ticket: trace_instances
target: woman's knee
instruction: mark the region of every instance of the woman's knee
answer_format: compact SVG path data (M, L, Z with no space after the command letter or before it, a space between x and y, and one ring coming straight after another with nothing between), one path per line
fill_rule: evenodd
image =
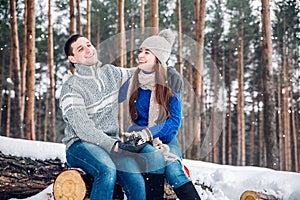
M165 161L164 156L161 151L150 145L147 145L145 150L144 148L141 155L144 161L145 166L144 171L145 169L147 173L164 173ZM143 167L142 168L143 170Z

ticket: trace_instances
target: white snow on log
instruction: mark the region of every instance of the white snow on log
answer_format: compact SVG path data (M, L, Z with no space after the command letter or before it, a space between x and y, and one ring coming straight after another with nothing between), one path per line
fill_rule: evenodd
M40 141L36 141L21 139L11 138L0 136L0 151L5 154L20 157L29 157L33 159L38 159L43 160L50 159L54 159L59 158L62 162L66 162L65 149L65 145L60 143L44 142Z

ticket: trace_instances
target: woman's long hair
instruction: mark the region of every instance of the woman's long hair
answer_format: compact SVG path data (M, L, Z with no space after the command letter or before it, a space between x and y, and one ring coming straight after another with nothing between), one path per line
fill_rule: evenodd
M156 103L157 103L162 106L163 110L160 110L159 114L158 121L159 122L165 119L170 119L169 102L170 100L173 95L173 94L172 90L168 87L167 78L167 71L157 59L157 64L154 68L155 78L155 85L156 89L155 98ZM135 72L132 78L132 82L131 87L128 91L131 92L129 100L129 112L130 116L133 121L137 119L138 117L138 113L136 107L136 101L138 97L139 94L138 89L139 84L138 81L138 74L142 70L138 68Z

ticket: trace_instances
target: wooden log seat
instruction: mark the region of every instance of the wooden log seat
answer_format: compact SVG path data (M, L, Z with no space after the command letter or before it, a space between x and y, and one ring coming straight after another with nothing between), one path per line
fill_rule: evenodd
M57 200L84 200L89 199L89 197L93 181L93 177L80 169L69 169L60 173L57 177L53 185L53 191L54 199ZM114 190L113 200L123 200L124 198L124 194L120 186L116 183Z
M274 196L275 195L265 194L261 192L258 192L250 190L246 190L248 191L243 192L240 198L240 200L280 200Z

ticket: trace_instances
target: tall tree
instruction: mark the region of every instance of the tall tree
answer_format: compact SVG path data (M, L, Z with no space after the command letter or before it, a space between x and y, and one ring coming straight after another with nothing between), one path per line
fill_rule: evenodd
M183 44L182 43L182 29L181 12L181 0L177 0L176 2L177 12L177 19L178 35L178 51L177 60L179 68L179 72L182 76L183 74L183 65L182 48Z
M203 89L202 74L204 62L204 34L205 16L205 12L206 0L195 0L195 16L196 26L195 30L196 40L196 53L195 76L195 99L196 97L195 105L195 109L193 109L197 112L195 113L194 130L194 134L195 134L192 146L191 154L193 159L198 159L199 157L200 139L200 135L203 128L203 126L201 126L201 123L204 123L205 119L200 117L201 113L204 113L203 108L204 108L203 104L204 104L203 100L204 98ZM210 148L206 146L205 146L204 148Z
M263 67L263 92L264 100L263 98L264 106L264 134L266 143L266 147L267 155L266 153L267 168L278 169L279 165L278 160L278 155L277 140L275 128L275 115L274 92L273 74L272 59L272 42L271 33L270 10L270 4L269 0L262 0L262 27L263 49L262 61Z
M86 36L90 41L91 37L91 9L90 0L87 0L86 16L87 20L86 18L87 21L86 28Z
M27 0L28 15L27 16L27 52L28 50L27 58L28 62L27 69L27 99L26 104L27 102L26 109L26 138L30 140L36 140L35 129L35 2L30 0Z
M55 123L56 115L55 96L55 87L54 68L54 59L53 40L53 34L52 17L51 0L48 0L48 68L50 80L50 96L49 94L50 102L50 131L50 140L52 141L56 141L56 127Z
M12 136L11 135L10 131L11 129L11 102L12 96L11 98L12 89L12 85L10 85L8 86L7 103L7 111L6 128L6 132L5 136L8 137ZM9 77L11 80L12 76L12 65L10 65L9 72ZM12 58L9 59L12 60ZM12 63L12 61L9 62ZM12 50L11 51L12 53Z
M144 0L141 0L140 13L140 26L142 33L141 31L141 35L144 35L145 21L145 17L144 17L145 15L144 11L145 9Z
M232 78L231 74L232 62L233 58L232 57L232 51L231 47L229 47L228 58L228 106L227 111L228 109L227 126L227 144L226 148L227 154L227 162L230 166L231 165L233 160L232 157L232 102L231 98L232 84ZM230 40L228 41L233 41L231 40Z
M118 66L123 67L127 66L126 65L126 42L124 18L124 10L125 0L118 0L118 54L119 62ZM123 131L124 129L124 107L125 106L121 105L119 107L119 112L120 120L119 118L120 130Z
M14 100L15 118L15 136L20 138L23 134L22 119L22 113L20 112L21 106L21 95L20 78L21 80L20 73L20 55L19 51L20 45L19 47L18 29L17 24L16 7L16 3L14 0L10 0L10 14L11 34L11 65L13 69L13 80L15 96Z
M82 35L82 30L81 15L80 4L80 0L76 0L77 15L77 27L78 33Z
M74 35L72 34L76 33L76 23L75 8L75 0L70 0L69 4L70 8L70 20L69 29L70 35Z
M21 106L20 110L21 120L22 125L24 124L25 112L25 105L26 87L26 80L27 62L27 15L28 13L27 8L27 4L25 0L24 3L24 20L23 25L24 23L23 41L23 53L22 57L21 76ZM24 132L22 136L21 135L22 139L24 136Z
M241 9L241 17L238 32L238 41L239 45L238 56L237 73L238 83L238 103L237 107L238 119L237 117L238 135L238 165L244 166L246 161L246 155L245 150L246 152L245 131L245 122L244 103L245 105L244 98L244 15L245 15L243 11ZM242 0L241 3L242 5Z
M152 29L151 30L151 34L157 34L158 32L159 26L159 22L158 1L160 0L151 0L150 3L151 21L151 25Z

